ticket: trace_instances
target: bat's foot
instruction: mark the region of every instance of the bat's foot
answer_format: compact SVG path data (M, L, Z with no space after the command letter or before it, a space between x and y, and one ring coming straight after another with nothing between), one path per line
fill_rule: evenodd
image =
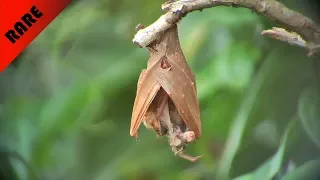
M178 151L177 155L184 159L189 160L187 161L196 162L200 157L201 159L202 155L200 156L196 156L194 157L183 153L183 151L179 152Z
M179 150L175 152L174 151L175 156L182 152L183 148L182 146L180 149L181 150Z
M197 161L198 159L202 157L202 156L203 155L194 157L189 155L188 155L183 152L183 148L185 147L181 147L178 151L177 147L172 147L172 150L174 153L176 157L177 155L182 158L190 161L193 162Z
M195 162L202 157L202 155L194 157L192 156L185 155L184 157L181 157L192 162Z
M183 153L184 152L181 152L177 154L182 158L190 161L193 162L197 161L198 159L202 157L202 155L193 157L193 156L188 155Z

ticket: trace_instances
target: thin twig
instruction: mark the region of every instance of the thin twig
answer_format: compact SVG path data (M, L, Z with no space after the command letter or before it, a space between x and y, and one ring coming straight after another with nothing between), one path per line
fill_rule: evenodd
M293 32L289 32L282 28L273 27L272 29L268 30L264 30L261 34L265 36L268 36L277 40L279 40L287 43L291 45L296 46L303 48L307 48L306 41L301 38L298 34Z

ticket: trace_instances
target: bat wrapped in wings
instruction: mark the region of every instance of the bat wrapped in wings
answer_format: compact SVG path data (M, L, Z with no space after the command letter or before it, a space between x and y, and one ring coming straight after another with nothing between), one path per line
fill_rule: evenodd
M184 154L183 149L185 145L193 141L201 136L201 125L199 107L197 97L195 77L187 63L181 49L178 35L177 24L166 31L148 47L150 56L147 64L147 68L141 72L137 86L136 98L134 103L131 122L130 135L134 137L138 138L138 130L142 122L147 128L155 131L158 136L162 136L166 135L169 139L169 143L176 155L191 161L195 161L202 156L195 157Z

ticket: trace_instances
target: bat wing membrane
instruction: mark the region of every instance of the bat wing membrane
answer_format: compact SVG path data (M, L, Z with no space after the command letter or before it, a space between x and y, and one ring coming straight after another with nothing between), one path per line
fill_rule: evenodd
M160 84L158 83L156 78L152 72L153 66L145 70L143 70L140 75L137 87L137 91L135 100L132 113L130 132L130 135L135 137L138 138L138 130L140 126L144 116L153 100L158 92L160 88Z
M182 69L180 65L172 60L168 59L168 61L171 66L171 70L159 68L155 69L154 73L158 81L162 87L168 94L170 98L171 98L179 113L184 122L186 123L188 128L194 132L198 139L201 135L201 126L199 105L198 104L195 84L192 80L193 76L191 77L188 76L189 73L186 73L187 69Z

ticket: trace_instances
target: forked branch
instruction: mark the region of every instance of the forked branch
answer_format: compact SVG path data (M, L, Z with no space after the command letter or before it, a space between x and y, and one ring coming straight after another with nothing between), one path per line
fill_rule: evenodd
M261 34L268 36L275 38L275 39L285 41L292 45L297 45L305 48L309 50L309 55L320 52L320 26L307 17L286 7L285 5L275 0L176 0L178 1L171 0L162 5L162 10L166 12L166 14L162 15L159 19L149 26L138 31L132 42L140 47L146 47L158 37L162 33L178 22L182 18L190 12L207 8L211 8L217 6L221 6L242 7L250 9L255 12L281 24L289 31L282 33L286 30L280 32L275 29L265 31ZM293 31L292 35L289 34ZM305 42L302 45L301 42Z

